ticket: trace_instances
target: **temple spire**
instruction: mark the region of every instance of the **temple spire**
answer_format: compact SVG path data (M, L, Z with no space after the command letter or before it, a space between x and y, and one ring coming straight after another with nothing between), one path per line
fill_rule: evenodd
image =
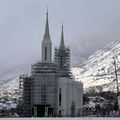
M47 9L46 18L46 22L45 31L45 35L49 35L49 28L48 15L48 7Z
M42 62L49 63L52 61L52 43L50 38L49 29L48 15L48 10L47 8L46 19L45 31L42 43Z
M62 26L61 39L60 48L63 49L65 49L64 40L64 36L63 27L63 23L62 21Z

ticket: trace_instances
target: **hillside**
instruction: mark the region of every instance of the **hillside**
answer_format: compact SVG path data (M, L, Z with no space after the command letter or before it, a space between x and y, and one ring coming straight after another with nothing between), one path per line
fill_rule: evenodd
M112 91L116 90L115 76L114 69L115 71L114 67L115 67L113 63L114 63L114 59L116 61L117 71L118 75L120 71L120 42L111 42L107 47L102 50L97 51L81 64L80 65L73 68L72 67L72 71L77 80L82 81L84 85L84 90L88 90L86 91L93 89L97 91L106 91L110 90ZM119 79L119 74L118 77Z

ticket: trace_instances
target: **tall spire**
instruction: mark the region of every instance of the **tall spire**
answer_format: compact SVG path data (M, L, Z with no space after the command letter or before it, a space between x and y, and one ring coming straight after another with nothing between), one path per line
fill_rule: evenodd
M62 26L61 39L60 48L65 49L64 40L64 36L63 27L63 23L62 21Z
M46 19L45 31L42 43L42 62L45 62L50 63L52 59L52 43L50 38L49 29L48 16L48 10L47 8Z
M45 35L49 35L49 28L48 15L48 7L47 9L46 18L46 22L45 31Z

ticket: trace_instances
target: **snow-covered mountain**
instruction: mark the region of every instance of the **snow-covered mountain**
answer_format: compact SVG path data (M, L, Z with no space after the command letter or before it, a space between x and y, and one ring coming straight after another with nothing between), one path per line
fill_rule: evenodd
M28 73L28 69L25 68L21 70L17 68L18 69L14 69L13 71L13 69L10 71L8 71L5 73L0 75L0 111L1 109L8 110L12 108L16 108L19 100L19 98L21 95L20 96L19 85L19 75L23 74L24 73L28 74L26 73Z
M105 90L103 91L110 90L116 90L116 86L115 79L114 71L113 58L116 59L117 69L118 74L118 78L119 78L120 68L120 42L113 42L109 44L105 49L97 51L81 64L80 65L73 68L72 67L72 72L75 77L78 81L82 81L84 86L84 90L90 90L95 88L95 90L100 91ZM15 98L19 97L19 75L23 74L23 73L27 74L26 73L31 70L25 69L24 70L15 72L17 71L16 70L8 73L1 77L0 75L0 98L2 98L4 96L11 100Z
M6 80L1 82L0 85L0 109L6 109L7 110L12 108L16 108L17 104L18 104L18 100L20 95L19 94L19 76L15 76L17 77L14 77L7 79Z
M110 90L116 90L115 73L114 74L115 68L114 61L116 61L117 72L119 75L120 71L120 42L116 41L118 42L113 42L108 45L107 47L102 50L97 51L92 55L84 62L78 66L77 66L73 68L72 67L72 71L77 80L82 81L84 86L84 89L90 91L92 89L100 91L105 90L103 91ZM118 78L119 80L119 76L118 74ZM120 83L120 80L119 81Z

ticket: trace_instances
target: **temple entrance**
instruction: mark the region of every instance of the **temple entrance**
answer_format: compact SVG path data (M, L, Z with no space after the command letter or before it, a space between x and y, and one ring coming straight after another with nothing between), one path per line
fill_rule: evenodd
M53 116L53 108L50 107L50 105L34 105L32 113L32 116L37 117L44 117Z

